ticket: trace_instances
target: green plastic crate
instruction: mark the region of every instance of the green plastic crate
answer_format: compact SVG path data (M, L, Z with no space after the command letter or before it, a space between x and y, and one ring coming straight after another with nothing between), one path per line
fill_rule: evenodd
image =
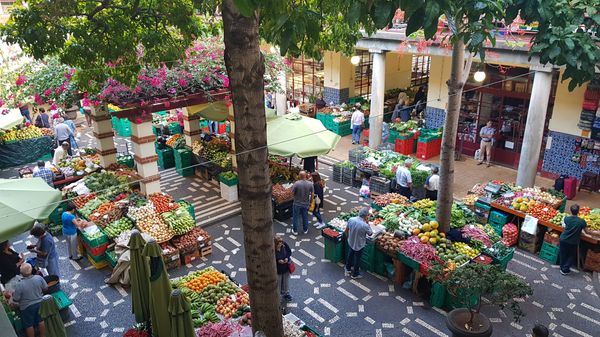
M163 169L167 169L175 166L174 156L174 152L173 149L169 148L163 148L165 149L161 149L157 150L158 159L158 163L159 167Z
M399 132L395 130L391 130L390 129L389 134L388 142L393 143L395 143L396 139L398 139L399 135Z
M183 133L182 132L181 127L179 123L175 122L171 122L168 127L169 131L172 135L177 134Z
M49 216L49 221L55 225L62 225L62 214L66 209L66 207L62 204L55 208Z
M495 233L501 237L502 237L502 230L504 226L504 224L491 223L490 221L489 225L494 229Z
M52 293L51 296L53 297L57 304L59 310L62 310L72 305L72 302L62 290Z
M96 256L93 255L87 251L86 252L86 256L89 257L87 258L92 260L96 263L99 263L107 261L106 258L105 254L103 254Z
M447 292L445 287L441 284L437 282L433 282L431 290L430 303L432 307L443 308L446 300L446 296Z
M337 241L325 238L324 241L324 258L334 263L342 262L345 260L344 255L344 246L343 242L337 242Z
M375 273L380 275L385 276L386 274L385 264L388 260L391 261L391 258L386 254L382 251L378 249L375 249L374 254L374 263L373 268Z
M409 267L413 269L418 270L420 269L420 263L416 261L411 258L400 252L398 252L398 259L404 264Z
M114 116L111 117L111 122L112 128L116 130L117 129L119 124L119 120L118 117Z
M181 176L185 177L194 175L195 171L194 168L183 168L185 169L176 168L176 172Z
M90 248L95 248L99 247L108 242L108 237L102 232L101 231L101 235L93 239L91 239L86 235L82 232L79 236Z
M228 179L221 174L219 174L219 181L228 186L233 186L238 184L238 178L237 176L232 179Z
M119 156L117 159L117 163L123 165L128 166L126 167L133 168L134 166L134 160L133 156L129 155L124 155L126 156Z
M189 166L191 165L192 161L192 153L190 149L186 147L186 148L182 149L178 149L173 152L174 156L176 167L178 163L180 167Z
M508 221L509 216L505 213L497 211L498 210L494 210L490 212L489 217L489 222L492 223L500 225L504 225L509 222Z
M107 250L105 253L105 258L111 266L111 267L115 267L117 263L117 259L118 260L115 252L114 249L110 249L112 250Z
M195 210L194 209L193 205L184 200L178 200L177 203L178 205L179 203L180 207L183 207L187 209L189 214L191 215L194 220L196 220Z
M126 118L121 118L118 123L117 128L116 130L119 135L123 137L127 137L131 136L132 132L131 131L131 122Z
M350 135L352 132L351 128L349 123L343 122L345 123L333 123L333 124L330 130L335 133L343 137L344 136Z
M557 264L559 257L559 251L560 251L559 247L551 244L547 242L543 242L539 253L539 257L544 260L552 264Z

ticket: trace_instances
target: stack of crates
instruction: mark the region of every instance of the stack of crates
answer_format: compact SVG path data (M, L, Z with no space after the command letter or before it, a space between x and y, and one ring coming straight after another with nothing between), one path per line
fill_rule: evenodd
M378 177L371 177L370 182L370 192L373 194L385 194L390 192L391 190L391 181L385 177L381 177L377 176Z
M344 245L342 241L342 237L340 235L339 239L335 239L328 237L324 237L324 258L334 263L344 262L345 258L344 257Z
M416 155L417 158L426 160L434 157L439 155L441 150L441 138L435 138L419 136L418 141Z
M53 227L52 224L55 226L61 226L62 224L62 214L66 209L66 204L62 203L56 208L55 208L49 216L49 219L50 227Z
M119 135L123 137L130 137L132 133L131 128L131 122L126 118L122 118L118 121L116 130Z
M363 251L361 257L361 268L368 271L373 272L375 271L375 251L376 251L374 242L368 242L366 246L363 249Z
M342 162L337 162L339 163L334 164L332 170L333 172L332 177L333 181L338 183L342 183L342 173L343 169Z
M108 266L105 253L109 244L108 241L108 237L102 232L99 233L101 234L92 238L88 237L84 232L80 236L83 248L88 259L91 265L92 265L97 269L101 269Z
M171 168L175 166L174 151L173 149L169 148L163 148L161 149L157 149L158 161L158 166L162 169L166 169Z
M557 264L559 259L559 246L556 246L551 244L547 242L543 242L539 255L540 258L552 264Z
M502 237L502 230L504 226L504 225L508 223L508 214L495 210L494 210L490 212L488 222L498 236Z
M343 137L351 134L352 132L350 121L348 121L350 120L339 123L337 123L333 122L328 129L333 132Z
M391 262L391 258L385 253L379 249L376 248L374 251L374 264L373 268L375 273L385 277L386 273L386 269L385 264L387 262Z
M389 133L388 142L391 143L395 144L397 139L399 139L399 132L395 130L390 129Z
M351 162L355 164L356 165L366 158L368 154L368 148L364 147L358 147L350 150L348 155L350 163Z
M414 136L412 133L401 133L395 141L395 151L404 155L409 155L413 153L414 153L414 145L415 141Z
M189 176L194 175L194 167L192 167L192 151L186 147L187 148L174 150L174 155L176 171L179 175L184 176Z
M173 135L182 133L181 127L179 123L177 122L171 122L168 126L169 132Z

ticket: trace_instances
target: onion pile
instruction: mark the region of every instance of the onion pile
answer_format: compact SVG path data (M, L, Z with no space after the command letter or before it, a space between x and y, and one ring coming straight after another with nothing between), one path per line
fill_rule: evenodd
M153 237L156 241L160 243L170 240L174 236L173 232L169 228L159 216L155 214L150 215L139 219L136 222L137 227L142 231L148 234Z

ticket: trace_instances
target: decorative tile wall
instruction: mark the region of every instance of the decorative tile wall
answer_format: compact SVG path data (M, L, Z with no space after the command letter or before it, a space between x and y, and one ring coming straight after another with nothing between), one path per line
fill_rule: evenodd
M600 163L597 156L587 156L587 165L581 168L581 164L572 160L575 150L576 141L579 137L558 132L553 131L549 131L548 137L552 137L551 145L549 149L545 149L542 170L546 172L571 176L581 179L583 172L590 171L600 174Z
M441 109L427 106L425 110L425 124L427 128L438 128L443 126L445 121L445 117L446 113L444 109Z
M324 87L323 95L326 103L329 104L332 102L335 104L339 104L347 102L349 98L349 88L340 89L327 87Z

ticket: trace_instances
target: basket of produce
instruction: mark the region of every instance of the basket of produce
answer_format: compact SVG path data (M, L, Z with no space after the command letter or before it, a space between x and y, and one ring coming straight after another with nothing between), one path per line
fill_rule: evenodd
M179 249L181 256L194 251L197 251L200 245L207 242L210 242L210 237L207 232L200 228L196 227L194 229L183 235L175 237L171 242L175 248Z
M293 193L291 187L287 188L280 184L274 184L272 187L272 196L274 203L280 205L290 201L293 200Z
M513 258L514 252L514 248L508 247L501 242L496 242L492 246L488 248L484 248L483 252L485 255L490 256L495 264L498 264L504 268L502 269L506 269L509 261Z
M231 171L226 171L228 172L223 172L219 174L219 181L224 184L228 186L233 186L238 184L238 177L236 173Z
M157 213L162 213L174 210L179 208L179 204L175 203L173 197L165 193L157 192L158 193L153 193L149 195L149 199L153 204L155 209Z
M96 224L102 228L106 227L109 224L117 220L122 217L122 212L120 208L116 206L113 202L106 202L99 206L93 213L89 215L88 219Z
M108 242L108 237L101 231L100 231L98 227L94 225L95 226L90 226L81 231L81 237L83 241L87 245L92 248L100 247Z
M103 230L108 237L112 239L120 235L122 232L133 229L134 225L133 221L126 217L123 217L107 225Z
M403 239L400 238L389 232L386 232L380 237L376 240L376 246L381 250L387 254L394 257L397 255L401 245L402 245Z
M177 209L170 211L165 212L160 215L164 221L170 228L174 235L182 235L186 233L195 227L195 221L189 213L187 209L181 208L177 208Z
M180 254L179 250L169 243L165 242L160 244L162 250L162 254L163 260L167 269L171 269L177 267L181 265Z
M95 199L88 201L83 207L78 209L78 212L84 217L89 219L89 216L99 207L104 203L109 201L103 198L95 198Z
M152 202L148 202L140 206L132 206L132 202L130 197L130 205L128 208L127 216L134 221L138 221L139 219L147 217L151 215L156 215L156 212L154 206ZM135 203L139 205L141 203Z
M187 209L189 213L195 221L196 218L195 213L194 206L188 202L184 200L178 200L177 203L181 207Z
M110 249L105 252L105 258L109 265L114 268L116 265L118 261L118 258L114 249Z
M330 240L336 241L337 242L341 242L343 235L343 233L331 228L324 228L322 231L322 236L327 239Z
M544 234L544 241L555 246L559 246L560 236L560 232L554 230L550 230Z
M165 242L171 239L174 235L170 228L164 222L157 214L152 214L145 217L141 218L136 221L136 225L140 231L144 232L151 236L159 243Z

